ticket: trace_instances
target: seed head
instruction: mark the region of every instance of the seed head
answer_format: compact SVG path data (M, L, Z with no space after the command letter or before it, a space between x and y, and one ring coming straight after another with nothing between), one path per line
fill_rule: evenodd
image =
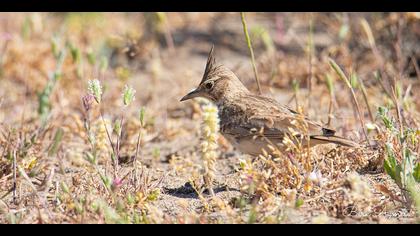
M122 96L123 96L123 102L125 106L127 106L131 104L131 103L135 98L135 96L136 90L131 87L132 86L125 85Z
M83 106L86 112L90 110L94 99L94 96L90 94L88 94L82 97Z
M140 110L139 115L139 119L142 127L146 126L145 125L145 118L144 120L145 114L145 109L143 106Z
M88 90L90 94L94 96L95 99L98 104L101 102L101 97L103 92L102 89L102 85L101 85L99 80L95 79L93 80L89 80L88 83Z
M203 106L203 113L202 136L201 149L203 161L204 177L205 183L210 192L214 197L214 192L212 188L212 183L215 177L216 167L215 169L215 164L217 156L216 149L217 151L217 141L218 137L219 123L218 112L217 107L207 102L207 104Z

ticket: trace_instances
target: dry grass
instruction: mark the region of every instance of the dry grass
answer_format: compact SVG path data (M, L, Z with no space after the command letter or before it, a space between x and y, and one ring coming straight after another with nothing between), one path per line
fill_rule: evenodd
M131 14L115 13L53 14L27 13L15 14L1 13L0 22L0 223L371 223L418 222L420 166L419 162L420 90L419 58L420 17L418 13L362 14L247 13L247 24L263 93L337 129L338 134L364 144L359 150L327 145L307 149L305 143L286 142L290 147L290 152L252 158L238 153L220 136L212 147L210 164L203 173L203 121L205 115L198 100L181 104L178 100L200 81L208 50L214 42L217 59L232 69L250 90L258 92L239 13L159 13ZM94 91L88 91L88 80L98 79L104 89L99 102Z

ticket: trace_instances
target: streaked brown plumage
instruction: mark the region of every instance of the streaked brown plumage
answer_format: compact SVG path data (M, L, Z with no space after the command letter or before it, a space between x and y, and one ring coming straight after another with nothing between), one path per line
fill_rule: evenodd
M308 134L310 146L328 143L334 143L345 146L356 147L358 144L341 137L335 136L335 131L328 128L324 128L321 124L304 117L286 106L283 106L273 99L266 97L253 94L245 87L232 71L222 65L216 65L212 47L208 59L203 77L197 89L194 90L180 100L183 101L196 97L204 97L210 100L216 104L219 110L220 126L220 131L224 137L242 152L253 155L257 155L261 153L263 148L268 151L267 145L270 144L275 146L281 150L285 148L282 143L283 139L286 134L291 135L291 130L295 131L294 135ZM296 125L298 120L304 120L307 125L307 133Z

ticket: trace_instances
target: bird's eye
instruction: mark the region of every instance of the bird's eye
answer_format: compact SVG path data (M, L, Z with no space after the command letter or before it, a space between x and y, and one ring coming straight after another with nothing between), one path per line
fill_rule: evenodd
M212 89L214 85L214 81L210 81L205 84L205 88L208 90Z

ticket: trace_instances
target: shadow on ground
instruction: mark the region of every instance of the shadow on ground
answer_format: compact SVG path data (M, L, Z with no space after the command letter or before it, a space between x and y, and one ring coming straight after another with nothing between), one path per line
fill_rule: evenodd
M198 195L193 186L188 182L184 184L184 185L177 188L165 188L164 190L166 194L179 198L198 199ZM234 191L239 192L240 190L239 189L231 188L225 185L226 186L218 186L214 188L215 195L216 193L227 191ZM203 193L207 195L210 193L206 189Z

